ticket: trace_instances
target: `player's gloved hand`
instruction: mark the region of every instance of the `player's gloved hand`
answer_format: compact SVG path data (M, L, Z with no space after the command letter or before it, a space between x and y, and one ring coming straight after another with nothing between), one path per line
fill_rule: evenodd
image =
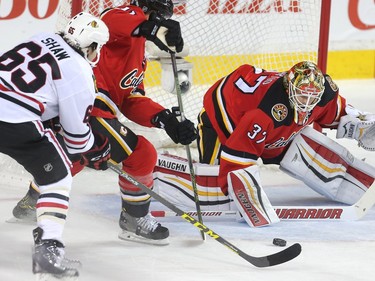
M83 170L85 166L82 160L82 158L81 154L68 154L68 156L72 164L71 169L70 168L72 176L74 176Z
M175 47L175 51L177 52L181 52L183 48L184 44L184 43L181 32L180 23L176 21L169 19L162 23L168 30L165 36L166 41L169 47Z
M56 134L60 132L62 128L60 122L59 118L58 116L51 119L44 121L43 124L45 128L49 128L50 129Z
M171 139L176 143L180 143L184 145L188 145L197 138L197 132L193 122L187 119L181 122L178 121L175 114L170 111L169 109L165 109L156 115L152 120L152 122L156 127L164 129Z
M152 13L149 17L149 19L140 24L133 32L132 35L136 37L144 36L147 40L151 41L158 47L162 50L170 53L174 52L178 52L182 51L184 43L181 34L180 26L178 22L173 20L166 20L162 18L155 13Z
M110 159L110 149L111 151L110 144L108 138L98 133L94 133L95 141L95 142L92 148L88 151L82 154L81 164L97 170L104 170L108 169L107 161Z

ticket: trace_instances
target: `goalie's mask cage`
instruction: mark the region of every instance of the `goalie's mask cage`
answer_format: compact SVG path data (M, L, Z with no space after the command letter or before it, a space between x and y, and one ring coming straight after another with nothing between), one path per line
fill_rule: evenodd
M144 13L149 14L152 12L156 12L157 14L165 19L168 19L172 17L173 13L174 4L173 4L172 0L131 0L130 3L131 5L135 5L139 7L143 10Z
M287 90L289 97L290 104L295 109L295 122L300 125L306 124L309 114L320 101L324 92L325 86L324 87L325 80L322 72L315 63L307 61L302 61L293 66L285 75Z
M69 41L75 47L82 51L86 60L94 67L100 59L100 51L102 47L109 39L109 31L105 23L99 19L89 14L90 13L81 12L73 17L66 26L64 31L64 35L63 37ZM96 51L96 56L93 61L88 58L87 52L89 47Z

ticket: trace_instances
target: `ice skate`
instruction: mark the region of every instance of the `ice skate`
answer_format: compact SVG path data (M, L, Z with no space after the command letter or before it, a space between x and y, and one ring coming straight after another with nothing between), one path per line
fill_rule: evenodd
M126 211L122 211L120 216L119 225L122 230L119 234L120 239L138 242L150 244L161 245L169 245L169 230L156 221L154 217L149 214L143 217L138 218L130 216Z
M20 200L14 208L13 211L13 217L7 220L7 222L12 223L16 223L35 224L37 219L36 218L36 205L39 195L37 192L29 190L25 196Z
M35 244L32 255L32 270L36 277L36 280L77 280L79 275L78 269L81 265L79 261L69 260L64 257L64 245L60 242L56 240L41 240L43 230L39 227L35 229L34 228L33 232Z

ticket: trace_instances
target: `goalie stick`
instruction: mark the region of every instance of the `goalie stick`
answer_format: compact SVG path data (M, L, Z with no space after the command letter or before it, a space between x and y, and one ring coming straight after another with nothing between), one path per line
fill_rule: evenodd
M314 206L275 206L273 207L276 213L281 220L306 220L317 221L321 220L344 221L353 221L362 219L375 204L375 182L363 195L357 202L352 205L346 206L330 206L326 205ZM202 211L202 216L209 217L224 217L239 216L239 212L234 210L210 210L206 211ZM164 217L179 216L176 212L160 210L155 210L150 213L156 217ZM192 215L196 215L196 211L186 211L187 214Z
M301 252L301 246L298 242L281 251L271 255L258 257L252 256L245 253L229 242L216 233L212 230L192 217L188 214L177 207L146 186L139 182L134 178L120 169L111 159L108 163L108 167L115 172L120 176L126 180L133 184L152 197L170 209L178 215L188 222L192 224L200 230L220 243L228 248L253 265L257 267L268 267L273 266L287 262L293 259L298 256Z
M189 145L185 145L189 168L193 191L194 193L194 200L196 208L196 212L199 221L202 225L203 221L200 207L198 191L196 184L196 180L191 153ZM183 106L181 90L178 78L177 64L176 60L176 56L175 52L171 52L170 57L171 55L171 61L173 70L174 80L178 102L179 109L181 118L181 121L184 121L186 119L185 116ZM200 232L203 240L205 240L205 235L204 231L201 230Z

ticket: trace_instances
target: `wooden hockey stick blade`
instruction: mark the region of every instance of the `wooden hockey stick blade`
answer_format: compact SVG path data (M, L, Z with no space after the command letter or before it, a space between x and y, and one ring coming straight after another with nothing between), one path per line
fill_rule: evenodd
M121 170L111 159L108 163L108 167L129 182L136 186L149 195L173 211L179 216L188 222L192 224L207 235L211 237L237 254L253 265L257 267L267 267L276 265L284 263L289 261L293 259L298 256L301 252L301 245L297 243L281 251L271 255L260 257L255 257L247 254L242 251L232 244L210 229L205 225L189 215L162 197L158 194L147 187L128 174Z

